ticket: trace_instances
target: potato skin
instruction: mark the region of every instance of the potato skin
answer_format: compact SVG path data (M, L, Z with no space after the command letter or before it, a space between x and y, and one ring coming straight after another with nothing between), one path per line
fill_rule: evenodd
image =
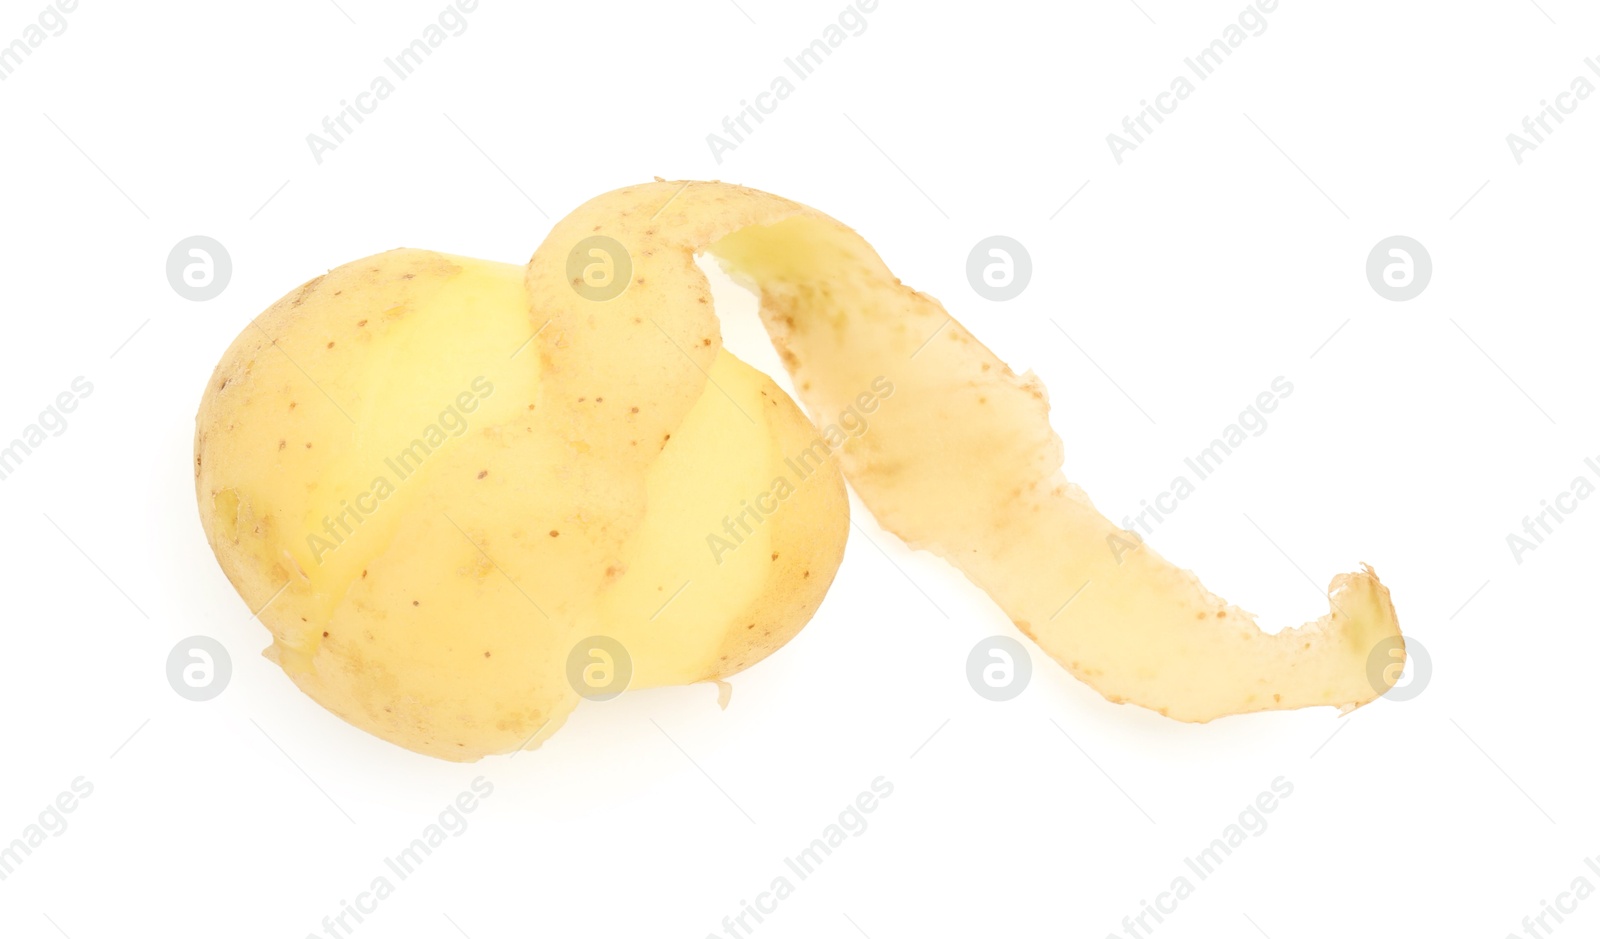
M336 326L323 322L330 299L346 293L390 300L395 307L415 298L425 284L453 276L460 268L443 255L401 249L344 266L309 280L277 301L241 332L221 358L202 397L196 419L194 474L202 527L227 576L252 610L258 609L296 574L293 558L276 556L264 546L281 518L256 516L252 504L240 500L227 481L243 464L270 465L273 472L302 477L312 475L323 453L311 454L318 442L330 444L324 403L307 374L298 382L290 372L297 369L287 350L276 348L274 337L284 337L285 344L313 329L320 333ZM342 325L355 331L367 316L354 310ZM259 432L268 423L283 445L260 446L272 438ZM248 429L254 452L240 452ZM245 421L255 421L254 427L240 428Z

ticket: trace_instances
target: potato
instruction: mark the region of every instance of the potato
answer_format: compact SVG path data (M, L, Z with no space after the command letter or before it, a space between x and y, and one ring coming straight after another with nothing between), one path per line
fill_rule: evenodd
M620 641L624 660L580 648L577 661L605 672L631 669L630 688L721 679L758 661L796 633L818 606L842 555L849 514L836 462L828 458L734 549L715 558L706 540L746 500L770 489L787 455L808 447L817 431L770 379L722 351L711 356L687 407L661 432L655 395L612 393L599 381L584 393L544 378L547 349L528 342L538 328L519 267L402 249L347 265L294 291L249 326L226 353L207 390L197 419L196 482L203 525L225 572L274 637L267 654L312 698L356 726L418 752L460 761L536 745L558 727L589 686L569 682L569 661L579 640L601 635ZM573 348L564 367L602 377L604 349ZM610 436L576 437L569 428L596 417L616 425ZM624 466L602 443L639 455Z
M1334 578L1328 616L1273 636L1147 547L1119 550L1119 533L1062 474L1063 446L1048 424L1045 388L1033 375L1018 376L929 297L901 284L859 234L817 211L763 192L717 183L659 181L598 196L558 223L525 267L401 249L338 268L287 295L243 331L218 365L197 416L195 478L203 526L224 571L273 636L268 654L307 694L354 725L417 752L460 761L539 745L583 698L634 688L718 680L750 666L787 642L816 612L840 562L849 522L841 468L880 523L912 545L942 555L990 594L1024 633L1101 694L1190 722L1261 709L1363 705L1385 691L1399 669L1368 673L1374 650L1402 642L1389 594L1369 568ZM761 296L761 315L819 430L772 381L726 352L697 254L707 252Z

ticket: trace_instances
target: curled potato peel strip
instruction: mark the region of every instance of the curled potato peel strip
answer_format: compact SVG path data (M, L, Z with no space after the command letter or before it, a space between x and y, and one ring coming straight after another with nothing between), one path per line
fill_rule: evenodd
M554 368L562 345L598 335L641 351L618 382L660 382L683 390L682 409L717 349L695 345L696 337L718 333L710 305L675 301L707 290L692 256L706 250L759 293L762 318L811 415L839 414L879 375L891 375L897 391L873 416L870 432L843 445L843 472L884 529L951 562L993 598L1019 628L1066 668L1111 700L1135 703L1183 721L1206 721L1229 714L1320 705L1354 708L1388 690L1369 676L1368 659L1381 641L1401 636L1388 592L1369 567L1333 579L1329 614L1297 628L1267 635L1245 611L1226 603L1147 546L1124 552L1112 549L1113 539L1134 537L1113 526L1062 473L1063 445L1048 424L1045 387L1033 376L1018 376L930 297L903 285L859 234L815 210L762 192L723 184L656 182L589 203L558 224L528 267L530 283L561 275L567 248L592 231L621 241L633 257L638 283L622 296L657 317L642 324L579 299L552 313L544 351ZM648 341L659 325L675 344Z
M848 521L839 468L884 529L953 563L1056 661L1112 701L1134 703L1186 722L1260 710L1329 705L1349 710L1386 692L1398 668L1371 669L1375 648L1404 648L1389 595L1370 568L1333 578L1328 615L1273 635L1161 557L1109 523L1062 474L1063 445L1048 424L1045 388L1033 375L1018 376L931 298L901 284L862 237L829 216L773 195L722 183L658 181L598 196L559 221L523 271L418 251L387 261L412 275L391 282L382 263L347 265L279 302L233 345L208 389L197 431L197 488L208 535L225 569L253 610L288 583L287 595L261 617L275 635L271 654L307 693L354 724L419 751L458 760L540 743L560 724L579 696L549 673L560 666L543 648L566 649L585 635L613 635L632 656L633 687L723 679L783 645L816 610L837 566ZM249 433L227 385L261 382L270 368L292 389L300 380L272 354L279 351L328 395L360 402L350 422L365 434L379 373L319 366L320 342L289 348L300 316L334 317L346 289L405 309L445 296L466 311L519 305L516 329L526 345L499 367L483 418L502 464L513 466L521 514L567 520L559 537L528 537L485 486L434 493L442 511L389 512L368 547L314 563L282 532L329 497L296 495L292 507L272 509L257 470L207 440ZM731 464L759 442L778 455L807 451L818 433L783 391L725 351L698 254L707 253L760 296L760 314L808 412L821 424L874 398L869 432L845 440L765 526L772 567L727 603L725 633L692 637L670 625L673 600L650 616L677 575L638 545L651 542L676 480L719 472L690 449L737 435L751 447L723 451ZM456 575L479 577L475 593L449 595L466 617L528 616L517 634L493 633L520 671L461 701L408 686L406 668L432 669L452 689L461 638L409 620L403 590L436 575L389 545L455 538ZM573 280L573 248L600 237L622 246L628 279L618 295L595 296ZM408 645L390 656L352 607L383 619ZM469 340L425 331L411 341L446 345ZM341 463L318 463L305 470L339 478ZM368 645L323 639L365 630ZM428 469L455 478L452 453ZM733 563L749 564L753 551L741 546Z

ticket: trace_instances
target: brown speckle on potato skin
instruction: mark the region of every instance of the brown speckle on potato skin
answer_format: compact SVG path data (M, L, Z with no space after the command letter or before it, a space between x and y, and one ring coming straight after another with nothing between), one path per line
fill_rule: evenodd
M306 283L298 290L291 304L291 308L300 306L306 298L320 283L326 275L319 275Z

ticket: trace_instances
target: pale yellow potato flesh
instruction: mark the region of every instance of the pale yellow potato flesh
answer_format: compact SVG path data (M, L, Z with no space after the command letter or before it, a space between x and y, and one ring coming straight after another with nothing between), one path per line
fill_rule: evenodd
M884 528L960 568L1051 656L1103 695L1191 722L1251 711L1327 705L1349 710L1385 692L1399 668L1369 669L1374 648L1402 641L1388 593L1370 569L1333 578L1328 616L1273 635L1148 548L1113 550L1119 532L1062 473L1064 447L1049 425L1045 389L1032 375L1018 376L929 297L901 284L859 234L817 211L760 191L718 183L659 181L598 196L558 223L525 267L401 249L338 268L286 296L247 327L219 363L197 416L195 481L204 529L225 572L274 638L268 653L308 695L355 726L417 752L459 761L539 745L581 700L567 673L575 643L596 635L619 641L632 662L632 688L718 680L748 667L790 640L818 608L841 559L849 519L841 469ZM697 255L706 251L761 296L761 315L818 429L770 379L727 353ZM569 257L595 235L618 243L632 268L621 294L598 300L575 289ZM856 435L831 426L851 415L871 428Z

